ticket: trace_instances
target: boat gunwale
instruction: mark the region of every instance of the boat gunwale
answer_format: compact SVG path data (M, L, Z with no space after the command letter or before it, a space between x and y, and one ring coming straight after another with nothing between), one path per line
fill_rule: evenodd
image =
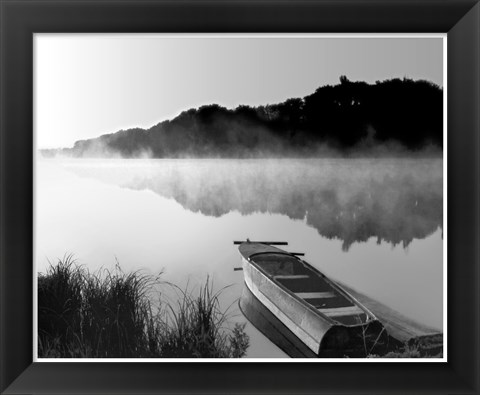
M266 278L288 294L292 296L303 305L333 326L339 326L349 328L366 326L379 319L372 313L353 297L337 284L328 279L328 277L324 274L305 261L300 259L296 256L286 251L276 248L277 251L265 251L251 254L247 257L243 256L247 261L261 272ZM265 254L279 254L293 257L301 263L308 266L314 273L320 276L333 288L338 291L351 302L362 310L367 316L367 321L359 324L347 325L333 319L318 310L305 300L296 295L295 293L279 282L274 277L270 275L261 267L251 259L252 257Z

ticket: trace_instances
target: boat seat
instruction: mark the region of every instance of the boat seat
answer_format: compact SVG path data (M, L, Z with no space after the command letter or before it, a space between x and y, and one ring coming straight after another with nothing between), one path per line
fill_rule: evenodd
M320 312L324 314L329 317L346 316L357 315L364 314L364 311L356 305L352 305L352 306L333 308L324 308L316 309Z
M310 277L309 275L301 274L298 274L294 275L275 275L274 278L277 279L305 279Z
M303 299L321 299L332 298L336 296L333 292L298 292L294 294Z
M275 275L276 280L292 292L296 293L311 292L327 292L332 290L332 287L327 283L320 277L312 273L314 275L302 275L302 277L287 277L283 278Z

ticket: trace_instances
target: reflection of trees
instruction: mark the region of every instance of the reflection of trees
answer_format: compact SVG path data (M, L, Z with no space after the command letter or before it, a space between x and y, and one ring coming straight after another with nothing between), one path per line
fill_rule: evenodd
M385 182L372 183L367 189L374 192L360 191L350 199L342 205L337 201L334 190L322 191L319 195L324 202L315 205L316 209L309 211L307 222L318 230L321 235L330 238L338 238L344 241L342 247L345 251L355 242L367 241L371 237L376 237L378 242L385 241L395 245L402 243L405 248L414 238L421 239L433 233L437 228L442 226L443 211L441 194L434 194L417 189L414 185L408 186L409 180L405 180L403 185L394 186Z
M238 211L242 214L263 213L281 213L293 219L304 219L324 237L343 240L343 249L347 251L354 242L363 242L372 237L396 245L401 243L405 248L414 239L424 238L436 231L443 224L442 169L442 160L411 161L405 166L402 161L394 162L382 161L369 163L360 160L338 162L332 166L312 166L312 162L293 162L293 166L280 161L263 166L261 162L239 165L237 161L208 162L199 167L172 168L136 175L125 186L136 189L148 189L168 198L172 198L188 210L211 216L219 217L232 211Z

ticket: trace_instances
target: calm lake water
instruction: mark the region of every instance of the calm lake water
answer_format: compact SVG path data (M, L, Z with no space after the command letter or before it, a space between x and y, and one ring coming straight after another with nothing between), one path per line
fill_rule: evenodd
M233 240L280 240L289 242L288 250L307 254L304 259L329 276L391 307L407 317L438 330L442 330L443 314L443 164L441 159L395 159L215 160L211 159L145 160L38 160L36 168L36 271L45 271L49 262L72 252L78 262L93 271L102 267L113 268L117 260L124 271L141 269L154 274L164 271L163 278L180 286L198 287L209 275L217 289L230 285L222 294L222 305L228 306L241 296L243 285L243 271L232 271L241 261ZM247 357L285 357L284 353L249 324L247 328L251 343ZM238 321L245 321L234 302L232 309Z

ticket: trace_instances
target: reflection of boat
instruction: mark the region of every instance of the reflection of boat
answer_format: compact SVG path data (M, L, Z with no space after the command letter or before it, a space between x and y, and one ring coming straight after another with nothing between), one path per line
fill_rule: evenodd
M345 355L351 350L368 347L367 353L377 342L379 345L388 337L383 326L369 310L341 287L310 265L293 254L272 246L273 242L269 244L248 241L240 244L239 249L242 256L242 263L246 285L254 296L295 336L316 355Z

